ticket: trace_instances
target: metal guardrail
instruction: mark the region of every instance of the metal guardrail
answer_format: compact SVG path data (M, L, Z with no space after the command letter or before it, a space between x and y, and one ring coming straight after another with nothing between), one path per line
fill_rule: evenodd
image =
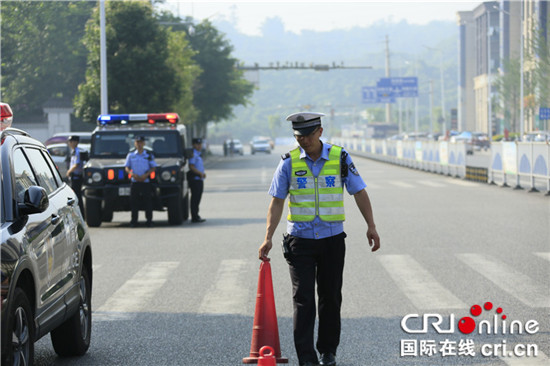
M492 144L491 151L491 162L488 168L466 166L466 145L462 142L430 141L412 141L348 138L337 137L331 139L331 142L344 147L348 151L358 153L377 160L430 172L444 174L464 179L495 184L495 177L499 176L502 180L504 186L508 186L511 176L515 177L515 188L521 188L521 178L529 179L531 191L536 192L535 180L545 180L547 189L547 195L550 195L550 147L549 143L529 142L497 142Z

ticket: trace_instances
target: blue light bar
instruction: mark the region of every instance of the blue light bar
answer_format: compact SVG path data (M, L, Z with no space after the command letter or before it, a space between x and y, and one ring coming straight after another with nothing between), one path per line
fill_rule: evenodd
M102 126L109 125L122 125L130 123L141 123L146 122L150 124L161 123L169 123L174 124L178 123L179 119L179 115L176 113L164 113L162 114L115 114L99 115L97 120L97 124Z

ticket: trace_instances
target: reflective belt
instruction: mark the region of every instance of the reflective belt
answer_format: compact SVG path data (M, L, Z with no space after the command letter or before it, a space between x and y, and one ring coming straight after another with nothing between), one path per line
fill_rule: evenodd
M332 222L345 220L343 197L343 186L341 178L340 159L342 147L332 145L329 154L329 160L325 162L323 167L318 177L314 177L304 159L300 159L300 149L296 148L290 152L292 169L291 174L289 208L289 213L287 219L294 222L306 222L313 221L315 216L319 216L322 220Z

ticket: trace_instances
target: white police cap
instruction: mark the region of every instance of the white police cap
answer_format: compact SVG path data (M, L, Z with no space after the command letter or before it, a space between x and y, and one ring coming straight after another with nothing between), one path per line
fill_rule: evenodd
M292 122L292 127L294 130L294 134L300 136L306 136L310 134L319 126L321 126L321 117L326 115L322 113L310 112L300 112L289 115L286 120Z

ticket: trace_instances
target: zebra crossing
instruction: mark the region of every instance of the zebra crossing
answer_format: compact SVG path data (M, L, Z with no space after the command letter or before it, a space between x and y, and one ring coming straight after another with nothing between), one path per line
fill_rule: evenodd
M403 296L419 310L450 309L468 309L468 303L445 287L431 270L422 265L411 255L383 254L376 257L382 267L401 292ZM166 262L149 262L138 270L101 305L95 311L94 321L124 320L147 308L148 304L181 263L174 261ZM466 253L454 254L455 258L470 268L476 273L525 305L534 308L550 308L550 292L547 285L538 282L521 271L486 254ZM250 274L250 268L254 268L255 264L249 263L250 259L226 259L221 261L214 282L205 291L196 312L203 314L229 314L250 315L248 303L254 296L253 290L242 285ZM534 252L533 256L550 262L550 252ZM93 267L95 272L104 270L106 266L100 264Z
M445 286L444 281L439 280L438 272L410 254L384 254L376 256L375 261L379 263L384 272L382 276L393 282L400 292L399 296L416 308L419 313L444 312L451 309L467 310L472 304ZM128 278L94 311L93 322L112 322L133 320L139 313L149 311L153 299L158 296L163 286L180 267L181 263L176 261L147 262L133 273L129 273ZM209 286L206 286L195 309L185 309L186 312L215 316L224 315L239 315L250 316L254 313L252 307L255 297L255 290L246 279L251 276L251 268L257 268L257 263L251 259L223 259L217 266L217 272ZM459 262L472 269L475 276L479 276L530 308L550 308L550 292L546 284L541 283L525 274L521 267L515 268L490 255L477 253L458 253L451 256ZM550 358L540 349L536 358L516 357L512 355L498 358L505 364L511 366L548 364ZM550 252L534 252L529 254L537 261L550 262ZM96 264L93 268L95 274L109 270L108 265Z

